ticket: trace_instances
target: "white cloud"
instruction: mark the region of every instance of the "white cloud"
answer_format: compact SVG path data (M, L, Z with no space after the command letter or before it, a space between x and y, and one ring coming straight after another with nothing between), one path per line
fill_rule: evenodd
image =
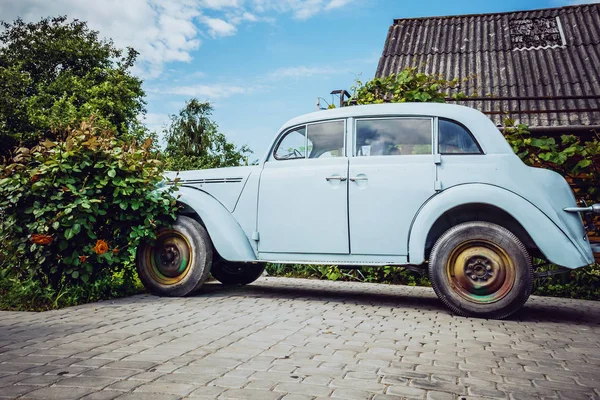
M214 38L226 36L231 36L235 34L237 30L235 26L223 20L218 18L202 17L200 20L208 26L210 36Z
M325 10L329 10L342 7L348 4L354 0L332 0L325 6Z
M245 86L229 84L222 84L216 83L214 84L202 84L170 87L164 88L152 88L147 91L154 93L177 95L188 97L197 97L201 99L218 99L227 98L236 95L248 94L264 88L261 86Z
M163 72L165 63L178 62L190 62L192 58L191 53L199 48L202 42L201 37L214 38L235 35L239 25L245 22L273 22L273 14L291 13L295 19L306 19L323 12L344 6L354 0L107 0L97 1L75 0L20 0L16 1L0 0L0 19L10 22L18 17L22 17L26 21L36 21L44 17L62 15L87 21L90 28L99 31L102 37L112 38L118 48L133 47L140 53L135 72L145 78L156 78Z
M279 13L290 12L298 19L307 19L321 12L341 7L349 3L354 0L252 0L254 9L258 12L262 13L270 11L274 11Z
M298 66L293 67L286 67L277 69L266 76L270 79L275 80L290 78L294 78L296 79L305 77L320 76L325 76L345 72L345 71L338 68L334 68L329 66L318 67Z
M140 54L136 72L145 77L156 77L162 72L164 64L170 62L187 62L191 60L190 53L200 47L201 41L198 37L198 28L193 21L201 12L195 0L170 1L166 0L110 0L96 1L62 0L45 1L33 0L22 0L13 2L0 2L0 17L9 22L20 16L27 21L35 21L47 16L66 15L70 18L76 18L88 22L89 27L100 32L101 36L113 39L117 47L122 48L129 46L134 47Z

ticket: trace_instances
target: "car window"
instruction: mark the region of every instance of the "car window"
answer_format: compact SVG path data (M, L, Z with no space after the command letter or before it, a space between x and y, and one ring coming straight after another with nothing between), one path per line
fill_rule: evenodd
M345 125L344 121L333 121L331 122L327 122L308 125L308 158L344 157L344 137Z
M439 127L439 154L482 154L482 152L472 135L466 128L459 124L449 120L440 119L438 123Z
M274 152L274 158L278 160L300 159L306 157L307 142L306 139L306 127L302 126L286 133L280 141Z
M394 118L390 119L378 119L358 120L356 124L356 156L385 156L408 155L432 154L432 123L431 119L425 118Z

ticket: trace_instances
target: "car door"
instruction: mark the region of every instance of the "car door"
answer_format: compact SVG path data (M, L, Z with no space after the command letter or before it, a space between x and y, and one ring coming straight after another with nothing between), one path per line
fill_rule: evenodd
M433 151L433 118L425 117L384 117L380 118L362 118L354 120L353 151L349 166L349 218L351 255L388 255L407 256L408 238L412 221L419 209L435 192L435 165Z
M345 150L346 125L345 120L335 120L298 126L288 130L281 135L264 165L261 175L259 189L258 213L259 253L292 253L349 254L348 219L348 209L347 205L348 185L347 179L348 161Z

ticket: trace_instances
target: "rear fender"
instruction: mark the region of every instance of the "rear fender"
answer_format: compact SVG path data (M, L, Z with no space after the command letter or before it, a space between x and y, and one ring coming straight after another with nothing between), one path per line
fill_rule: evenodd
M471 203L488 204L500 208L515 218L527 232L536 245L549 261L555 264L573 269L588 265L592 262L587 255L581 253L568 236L549 218L535 206L523 198L514 193L496 186L481 184L467 184L452 187L435 196L422 206L412 223L408 246L410 263L418 265L425 261L425 250L427 237L430 230L441 215L456 207Z

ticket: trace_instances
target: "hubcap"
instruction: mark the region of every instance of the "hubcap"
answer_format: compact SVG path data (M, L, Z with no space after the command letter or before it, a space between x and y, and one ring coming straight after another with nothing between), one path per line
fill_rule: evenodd
M494 243L484 240L471 240L461 244L451 253L446 266L446 272L453 289L463 298L474 303L491 303L501 300L511 291L515 281L515 266L505 250Z
M164 285L172 285L181 281L188 274L192 261L192 257L191 246L185 237L179 232L172 230L165 230L160 232L155 242L154 246L146 246L144 253L144 258L149 271L152 278L157 282Z

